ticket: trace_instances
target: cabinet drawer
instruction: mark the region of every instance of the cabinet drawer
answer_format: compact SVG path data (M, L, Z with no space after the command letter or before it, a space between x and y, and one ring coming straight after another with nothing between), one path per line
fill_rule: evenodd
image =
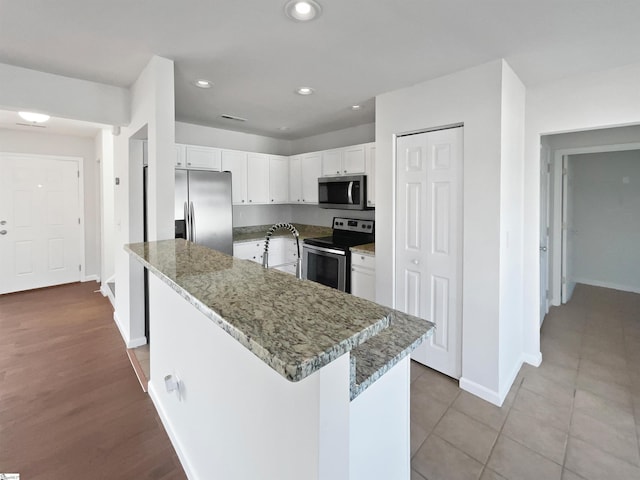
M364 254L356 252L352 252L351 256L351 260L352 266L356 266L373 270L375 269L375 256L373 255Z

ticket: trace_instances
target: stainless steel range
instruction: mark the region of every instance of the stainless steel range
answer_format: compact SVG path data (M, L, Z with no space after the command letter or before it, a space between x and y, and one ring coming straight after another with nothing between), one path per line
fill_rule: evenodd
M334 217L333 222L333 232L332 236L305 239L303 246L303 277L349 293L351 289L350 281L351 261L350 247L374 242L375 237L373 220L365 220Z

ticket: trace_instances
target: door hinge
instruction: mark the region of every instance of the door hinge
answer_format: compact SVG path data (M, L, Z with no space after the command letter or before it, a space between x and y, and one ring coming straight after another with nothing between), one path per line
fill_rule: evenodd
M77 174L77 178L80 178L80 173L78 169Z
M548 227L546 227L546 235L549 236L550 232L550 228Z
M551 297L550 291L548 290L546 290L546 299L550 299Z
M550 173L551 166L550 163L547 163L547 173Z
M81 271L81 265L78 265L78 270Z
M78 223L80 226L81 222L81 220L79 217L78 219Z
M568 174L568 170L567 168L563 168L562 173L564 174L562 175L566 175Z

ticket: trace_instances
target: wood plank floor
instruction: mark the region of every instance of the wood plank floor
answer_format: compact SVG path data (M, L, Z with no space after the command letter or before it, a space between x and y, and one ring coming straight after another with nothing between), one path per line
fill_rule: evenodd
M19 472L22 478L32 480L107 479L185 479L185 475L149 397L142 391L127 356L124 344L113 320L113 312L109 301L96 292L96 283L88 282L0 296L0 472Z

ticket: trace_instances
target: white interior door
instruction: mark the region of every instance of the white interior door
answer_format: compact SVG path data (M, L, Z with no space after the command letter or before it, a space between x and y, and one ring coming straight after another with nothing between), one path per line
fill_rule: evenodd
M570 156L566 155L563 158L563 197L562 222L562 303L569 302L576 284L573 278L572 243L575 232L573 228L573 185L571 173L571 161Z
M550 190L550 148L544 144L541 149L540 192L541 205L540 212L540 320L540 326L549 310L549 248L550 244L549 240L550 224L549 198Z
M397 141L396 247L396 308L405 312L435 322L435 334L412 354L413 359L450 376L459 378L461 374L461 287L462 193L461 188L463 148L463 128L455 128L400 137Z
M77 161L35 156L0 154L0 294L72 282L80 280L80 258L82 228L79 222L79 178Z

